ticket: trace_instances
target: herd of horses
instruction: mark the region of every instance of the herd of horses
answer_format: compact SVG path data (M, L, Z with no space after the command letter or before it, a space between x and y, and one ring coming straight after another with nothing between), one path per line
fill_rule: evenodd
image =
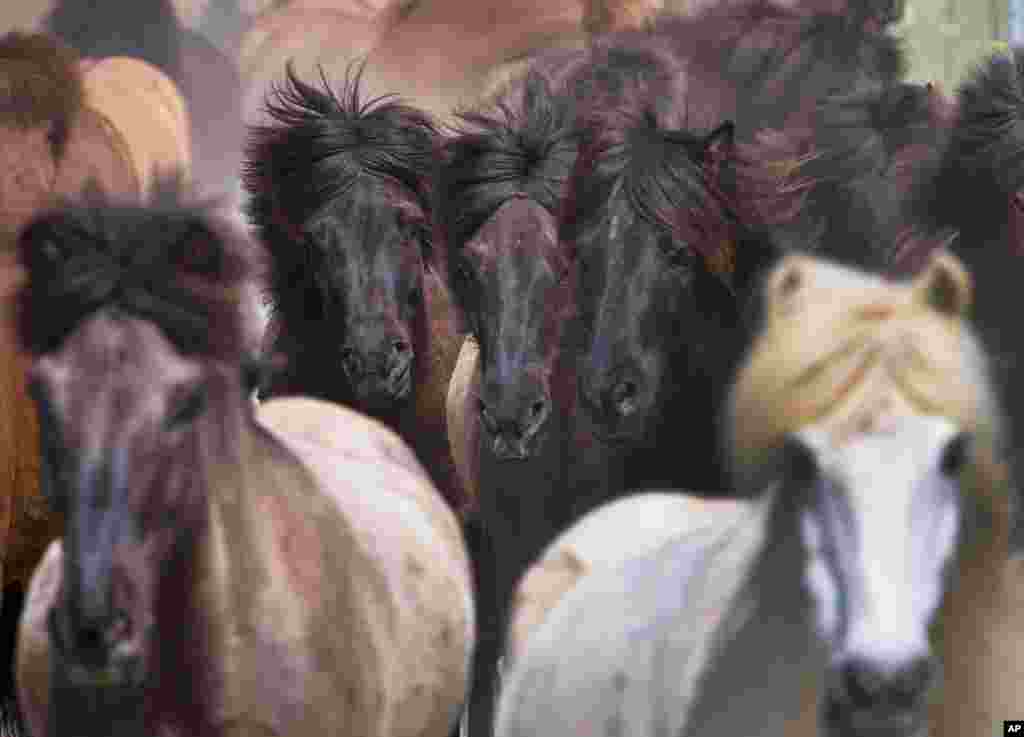
M895 0L732 0L593 37L584 47L543 50L493 94L444 123L406 100L370 95L358 64L340 79L306 79L289 63L241 145L242 213L198 195L189 101L153 63L125 57L85 58L51 33L0 36L0 190L7 261L1 265L9 400L0 410L46 532L21 557L27 589L10 632L18 711L33 736L347 734L374 737L682 736L993 737L1024 704L1024 526L1017 521L1024 442L1016 268L1024 238L1024 50L998 50L954 95L906 79ZM253 295L263 290L270 311L265 330Z

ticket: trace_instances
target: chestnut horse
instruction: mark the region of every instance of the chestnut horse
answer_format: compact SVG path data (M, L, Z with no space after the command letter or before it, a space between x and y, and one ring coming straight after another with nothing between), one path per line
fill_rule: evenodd
M19 637L18 678L20 705L34 734L73 732L85 735L276 733L446 736L463 700L473 637L470 573L456 521L409 450L383 426L342 407L307 399L272 400L255 413L244 378L245 320L239 309L239 291L252 272L255 245L223 221L175 201L158 200L151 206L72 208L40 217L24 230L18 246L30 283L20 296L19 338L35 357L31 385L43 425L51 501L68 520L65 538L51 546L30 586Z
M432 241L429 183L439 132L424 113L390 99L364 100L360 87L360 73L351 71L337 91L332 91L324 77L322 90L302 82L289 64L286 83L268 101L267 111L276 123L252 128L243 181L251 197L249 212L270 252L269 291L272 312L267 348L285 356L289 365L268 387L267 396L303 393L352 406L385 422L410 443L456 512L469 506L455 472L445 431L445 396L461 340L454 328L444 276L443 246Z

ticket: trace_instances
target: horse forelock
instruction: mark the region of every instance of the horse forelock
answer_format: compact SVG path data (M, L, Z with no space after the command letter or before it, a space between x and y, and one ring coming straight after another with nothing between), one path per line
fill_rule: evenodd
M657 230L670 234L703 259L713 273L730 270L739 235L738 209L717 182L718 163L704 147L704 140L686 130L667 130L659 124L657 111L644 107L640 112L623 110L596 112L587 118L588 143L581 151L571 176L560 222L560 237L566 245L570 259L574 258L581 241L591 238L597 229L616 220L610 209L625 210Z
M834 287L828 291L831 307L812 299L783 319L771 320L755 340L735 380L729 400L725 429L731 462L740 479L752 474L766 455L779 446L785 436L810 423L827 423L838 440L887 421L889 413L939 415L984 438L981 453L998 457L1003 427L982 349L964 319L947 317L911 300L905 285L865 282L861 289Z
M56 350L81 321L96 312L111 309L142 317L159 325L182 353L214 356L231 362L240 360L247 345L248 321L242 291L260 273L261 255L257 244L201 206L122 206L100 202L66 207L36 218L22 232L18 242L19 257L30 278L17 297L17 327L19 339L26 350L38 355Z

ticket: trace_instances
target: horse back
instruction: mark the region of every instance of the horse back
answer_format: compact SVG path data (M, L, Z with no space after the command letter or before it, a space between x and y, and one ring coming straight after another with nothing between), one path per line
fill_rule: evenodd
M457 520L433 486L425 470L398 436L381 424L354 411L320 400L296 398L271 400L258 408L258 419L311 473L318 491L317 509L323 510L320 534L329 529L349 538L341 552L344 559L327 563L344 571L348 593L334 602L314 591L312 604L324 619L327 636L337 637L337 621L350 621L355 628L343 635L360 641L342 644L352 648L358 679L354 686L364 698L336 718L352 725L366 718L363 733L379 735L447 735L464 697L475 626L469 565ZM337 662L341 679L352 678L352 662Z

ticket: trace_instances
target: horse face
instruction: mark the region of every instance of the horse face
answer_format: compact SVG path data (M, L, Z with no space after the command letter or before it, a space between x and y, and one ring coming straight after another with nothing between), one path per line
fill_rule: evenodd
M798 434L809 448L804 466L811 492L801 517L802 538L809 557L805 581L816 604L819 629L833 647L824 713L828 734L838 737L867 734L911 737L920 733L925 723L927 695L938 669L929 648L929 627L945 592L947 572L955 556L961 520L959 477L965 456L965 436L943 418L913 417L851 441L841 448L833 448L813 429Z
M627 440L642 435L658 405L659 396L666 382L670 358L684 340L678 315L696 266L687 247L681 247L667 234L627 212L615 212L611 215L595 239L578 250L579 276L579 301L587 344L579 372L579 397L605 440Z
M551 377L557 349L558 332L552 326L557 310L551 299L560 278L556 272L558 240L554 219L548 211L531 200L516 198L502 205L464 248L465 286L476 290L475 314L469 317L481 346L482 365L478 404L481 426L495 456L502 459L525 459L539 451L545 436L544 429L552 410Z
M181 357L155 328L143 322L100 315L89 320L68 338L59 352L41 357L31 370L30 383L46 432L44 452L51 465L52 499L65 516L64 563L61 593L50 615L51 647L64 664L63 675L75 687L140 686L149 674L158 583L181 537L188 530L196 463L181 462L183 445L197 452L195 439L189 428L203 407L203 374L200 366Z
M342 335L335 354L340 369L360 407L369 412L386 411L400 406L411 397L415 376L415 321L424 306L423 281L424 261L421 250L428 241L428 228L423 212L392 188L357 184L308 230L325 258L319 285L327 316L335 311L342 316Z

